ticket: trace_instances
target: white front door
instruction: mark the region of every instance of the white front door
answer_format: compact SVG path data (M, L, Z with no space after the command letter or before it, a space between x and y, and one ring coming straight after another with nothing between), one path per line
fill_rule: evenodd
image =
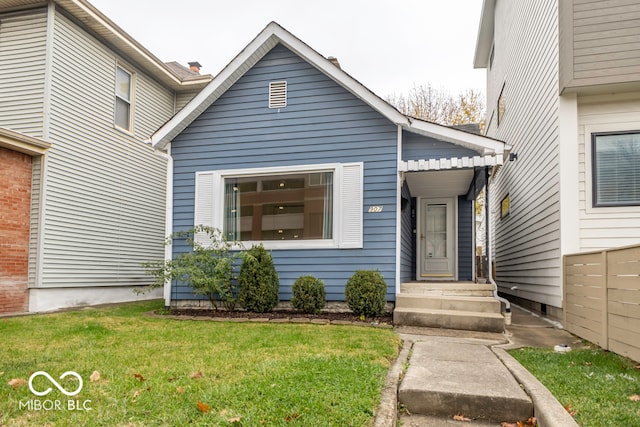
M419 244L419 275L423 279L455 280L455 222L455 204L452 198L444 199L422 199L420 207Z

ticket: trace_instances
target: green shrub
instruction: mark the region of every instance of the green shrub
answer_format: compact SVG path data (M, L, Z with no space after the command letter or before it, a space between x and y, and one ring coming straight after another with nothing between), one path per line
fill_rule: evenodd
M248 311L260 313L271 312L278 302L279 278L274 266L271 254L265 250L264 246L262 244L253 246L242 254L242 261L238 278L240 288L238 298L240 304Z
M305 313L319 313L325 305L325 300L326 296L323 281L320 280L312 276L300 276L294 283L292 289L293 293L293 297L291 301L293 307Z
M230 250L238 243L227 241L220 230L206 226L198 226L191 229L171 234L165 243L169 244L176 240L184 240L193 249L189 252L181 253L175 259L147 263L143 264L146 270L146 274L155 277L154 283L148 289L163 287L166 281L184 282L191 287L194 294L207 296L212 305L214 310L218 310L218 304L231 311L235 310L237 292L234 282L234 267L238 254ZM199 242L196 236L206 237L209 242L205 244Z
M347 282L345 290L346 301L350 309L359 316L374 317L384 314L386 299L386 292L387 286L382 275L379 271L365 270L357 270L354 274Z

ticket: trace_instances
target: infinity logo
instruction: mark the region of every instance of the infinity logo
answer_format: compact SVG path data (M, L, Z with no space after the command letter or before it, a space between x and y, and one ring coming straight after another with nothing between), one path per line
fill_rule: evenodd
M78 394L81 390L83 386L83 381L80 375L73 371L68 371L62 374L59 378L61 380L69 375L73 376L78 379L79 385L77 389L73 392L69 392L62 387L59 383L46 372L42 371L39 371L32 374L29 379L28 386L32 393L38 396L44 396L48 394L52 391L51 386L42 392L36 391L33 387L32 383L34 378L38 376L44 376L61 392L67 396L74 396Z

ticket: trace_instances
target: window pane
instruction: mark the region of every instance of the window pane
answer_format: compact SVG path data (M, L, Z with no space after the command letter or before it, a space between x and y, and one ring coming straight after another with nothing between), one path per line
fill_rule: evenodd
M130 101L131 85L131 75L120 67L117 67L116 80L116 95L126 101Z
M333 172L316 172L312 173L288 174L252 177L225 178L224 231L228 239L242 241L332 239L333 235Z
M630 134L604 135L596 135L594 146L594 169L595 205L633 205L640 204L640 133Z
M116 112L115 117L116 125L124 129L129 129L129 117L131 117L129 113L129 103L119 98L116 98Z
M115 124L120 127L126 129L130 129L130 105L125 101L117 97L116 96L115 113Z

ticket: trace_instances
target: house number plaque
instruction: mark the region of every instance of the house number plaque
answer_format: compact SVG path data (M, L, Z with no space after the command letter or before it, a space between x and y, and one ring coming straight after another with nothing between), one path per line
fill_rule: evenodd
M369 206L368 211L370 213L377 213L382 212L383 208L383 206Z

